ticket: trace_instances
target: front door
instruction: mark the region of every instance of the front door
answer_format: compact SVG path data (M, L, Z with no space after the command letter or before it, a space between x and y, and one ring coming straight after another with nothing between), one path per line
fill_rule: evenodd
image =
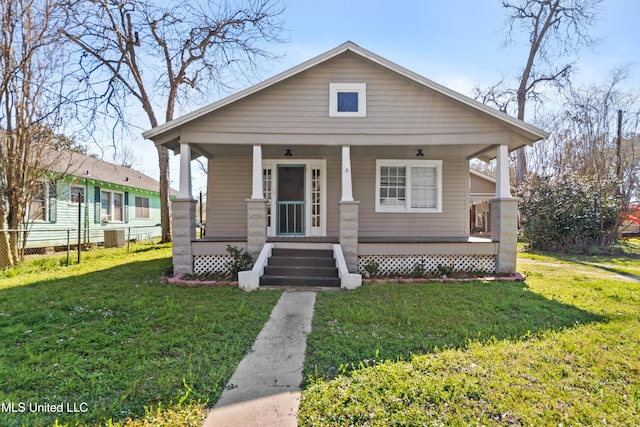
M306 208L305 199L305 185L306 167L303 165L278 165L277 184L276 221L277 235L288 236L305 236L305 212Z

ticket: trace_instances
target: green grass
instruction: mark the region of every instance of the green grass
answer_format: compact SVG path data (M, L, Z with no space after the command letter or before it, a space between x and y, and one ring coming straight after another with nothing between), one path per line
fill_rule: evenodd
M171 267L170 246L162 246L128 254L123 250L100 250L83 254L83 264L66 267L61 259L41 259L0 275L0 402L27 405L25 413L0 412L0 425L51 425L57 422L72 425L201 425L207 405L216 401L240 360L249 350L280 295L278 291L248 292L231 288L179 288L164 284L161 279ZM54 404L67 403L85 413L30 413L28 404Z
M312 426L517 425L640 425L640 283L623 280L611 271L585 264L586 260L544 255L521 254L518 269L528 272L527 284L485 283L429 285L374 285L349 293L319 294L305 369L315 377L303 393L299 416L299 424ZM639 267L639 260L634 256L588 258L611 269Z

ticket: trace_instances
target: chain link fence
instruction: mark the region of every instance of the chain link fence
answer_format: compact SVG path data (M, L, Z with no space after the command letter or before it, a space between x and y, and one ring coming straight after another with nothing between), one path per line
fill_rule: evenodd
M80 253L85 250L97 247L126 247L130 252L138 245L149 244L161 237L161 226L140 226L138 227L103 228L89 228L80 230L71 228L44 228L13 230L0 230L0 269L10 267L24 259L33 256L42 256L66 253L68 262L77 255L77 259L80 259Z

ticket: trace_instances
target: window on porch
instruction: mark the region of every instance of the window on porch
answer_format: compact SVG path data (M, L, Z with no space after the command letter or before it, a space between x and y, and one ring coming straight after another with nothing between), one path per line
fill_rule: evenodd
M441 187L442 183L441 174L442 162L430 160L378 160L376 167L376 212L441 212Z

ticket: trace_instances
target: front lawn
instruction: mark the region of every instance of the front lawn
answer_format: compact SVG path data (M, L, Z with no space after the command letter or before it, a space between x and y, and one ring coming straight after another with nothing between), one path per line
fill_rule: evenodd
M367 286L350 293L322 293L318 295L312 332L309 336L305 371L312 379L304 392L299 413L299 424L308 426L469 425L640 425L640 283L624 280L602 267L551 256L521 254L518 268L529 273L527 283L413 284L383 284ZM589 262L633 270L639 266L637 258L627 257L623 260L589 258Z
M83 254L83 264L64 267L59 260L39 260L11 272L0 272L0 426L51 425L58 419L62 424L79 425L159 425L201 425L208 405L214 403L239 362L249 350L280 295L279 291L246 292L232 288L180 288L163 284L162 279L171 266L170 245L129 254L124 250L99 250Z

